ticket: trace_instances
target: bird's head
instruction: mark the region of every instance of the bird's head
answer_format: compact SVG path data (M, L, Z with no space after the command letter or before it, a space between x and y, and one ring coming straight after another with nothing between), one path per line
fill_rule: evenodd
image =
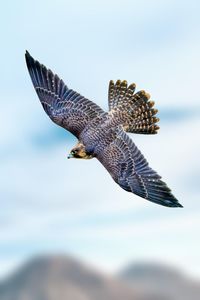
M90 154L86 152L85 147L82 143L78 143L70 152L68 156L68 160L69 158L90 159L94 157Z

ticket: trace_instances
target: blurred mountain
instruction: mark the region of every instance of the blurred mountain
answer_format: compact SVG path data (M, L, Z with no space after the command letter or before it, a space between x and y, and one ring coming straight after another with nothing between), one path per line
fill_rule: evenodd
M150 300L200 300L200 283L192 280L184 276L180 273L172 268L156 264L143 263L139 264L140 263L130 265L120 272L118 277L137 292L141 293L142 291L143 299Z
M105 276L95 271L73 259L68 257L40 257L33 260L26 264L16 273L12 277L5 281L0 286L0 300L123 300L132 300L137 299L133 290L126 287L125 284L121 283L117 280Z
M175 270L165 266L153 264L133 264L121 271L119 275L114 278L104 275L98 272L70 257L62 256L46 256L42 257L38 257L25 264L15 273L9 278L0 284L0 300L200 300L200 283L190 280Z

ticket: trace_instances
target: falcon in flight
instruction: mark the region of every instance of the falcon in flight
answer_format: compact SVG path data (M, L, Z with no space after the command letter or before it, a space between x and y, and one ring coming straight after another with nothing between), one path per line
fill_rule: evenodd
M116 83L110 81L109 85L108 98L109 112L105 112L99 106L68 87L58 76L34 59L27 51L25 55L28 69L32 82L43 107L45 111L52 121L69 131L77 137L78 143L71 151L67 158L90 159L95 157L100 161L110 174L116 183L125 190L133 193L143 198L158 204L169 207L183 207L173 195L167 185L155 171L149 167L148 163L126 132L141 134L156 134L159 128L156 124L159 120L156 116L157 111L154 107L154 102L149 100L151 96L143 90L135 93L135 84L128 85L126 81L117 80Z

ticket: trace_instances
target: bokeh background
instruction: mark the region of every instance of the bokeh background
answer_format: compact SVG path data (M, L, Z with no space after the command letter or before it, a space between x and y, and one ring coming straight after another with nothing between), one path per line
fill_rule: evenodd
M200 1L161 1L155 0L125 1L63 1L19 1L1 2L0 34L1 38L0 57L1 106L0 115L0 277L4 278L26 260L38 254L66 253L80 258L103 271L113 273L129 262L157 262L178 268L193 278L200 279L200 192L199 188L200 170L200 141L199 137L200 121L199 71L200 67L200 20L199 15ZM159 111L161 129L157 136L130 135L148 160L151 166L161 174L179 200L184 205L184 209L170 209L153 204L123 190L115 184L103 166L96 159L89 161L67 160L67 155L76 141L75 137L52 123L42 109L29 77L24 60L24 54L26 49L37 59L58 74L69 86L107 110L107 89L109 80L126 79L129 83L135 82L138 89L144 89L151 94Z

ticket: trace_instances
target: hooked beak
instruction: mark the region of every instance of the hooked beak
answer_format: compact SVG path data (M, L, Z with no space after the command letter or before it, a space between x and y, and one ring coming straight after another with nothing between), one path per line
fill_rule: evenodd
M73 156L70 152L67 158L69 159L74 157Z

